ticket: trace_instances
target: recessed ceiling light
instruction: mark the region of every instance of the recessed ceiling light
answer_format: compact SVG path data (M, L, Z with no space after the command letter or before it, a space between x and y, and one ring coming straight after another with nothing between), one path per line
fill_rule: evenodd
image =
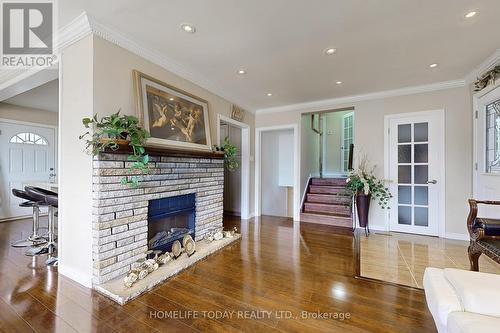
M191 33L195 33L196 29L193 25L185 23L183 24L181 24L181 29L186 32Z
M334 48L328 48L324 50L325 54L330 55L332 55L336 53L336 49Z
M172 101L175 99L172 97L170 97L169 100Z
M265 94L269 97L270 97L274 94L270 93Z
M243 75L247 73L244 69L239 69L237 73L241 75Z
M434 68L438 67L438 64L436 63L431 64L429 66L430 68Z
M338 85L340 85L344 82L340 81L337 81L336 84Z
M472 11L468 13L465 15L465 18L470 18L474 17L477 13L476 11Z

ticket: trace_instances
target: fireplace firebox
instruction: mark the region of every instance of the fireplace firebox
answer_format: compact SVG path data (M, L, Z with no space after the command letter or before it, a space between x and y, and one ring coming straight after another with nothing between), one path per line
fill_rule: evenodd
M196 212L195 199L195 194L189 194L152 200L149 201L148 210L148 248L152 250L171 251L172 245L176 239L182 242L182 238L186 235L190 235L195 239L195 216Z

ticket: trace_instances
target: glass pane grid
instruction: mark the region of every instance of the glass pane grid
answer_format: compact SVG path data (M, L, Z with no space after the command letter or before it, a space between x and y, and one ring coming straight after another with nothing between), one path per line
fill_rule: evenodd
M414 124L402 124L398 125L398 140L397 144L398 154L398 159L397 163L398 167L398 224L427 227L429 222L428 213L428 170L429 166L428 159L428 123L416 123Z

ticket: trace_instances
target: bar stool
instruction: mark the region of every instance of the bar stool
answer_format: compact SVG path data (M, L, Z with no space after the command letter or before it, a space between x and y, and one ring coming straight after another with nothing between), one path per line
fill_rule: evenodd
M25 190L28 195L31 196L37 200L44 202L48 207L48 229L47 244L43 246L47 249L47 251L49 256L46 262L47 265L58 265L58 258L53 255L57 249L55 226L56 211L58 207L58 194L54 192L40 188L36 187L32 187L26 186Z
M32 234L25 239L18 240L11 244L11 246L16 247L24 247L39 246L47 242L45 238L40 235L40 221L39 223L40 206L48 206L43 202L39 201L24 191L17 189L12 189L12 194L16 197L26 200L19 205L21 207L33 208L32 219Z

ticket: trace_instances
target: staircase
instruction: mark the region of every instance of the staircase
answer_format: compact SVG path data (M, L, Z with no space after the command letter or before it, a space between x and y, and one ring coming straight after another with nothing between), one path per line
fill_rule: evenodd
M303 222L323 224L347 228L352 228L352 217L350 204L351 198L346 191L346 178L312 178L308 186L305 200L300 215L300 221Z

